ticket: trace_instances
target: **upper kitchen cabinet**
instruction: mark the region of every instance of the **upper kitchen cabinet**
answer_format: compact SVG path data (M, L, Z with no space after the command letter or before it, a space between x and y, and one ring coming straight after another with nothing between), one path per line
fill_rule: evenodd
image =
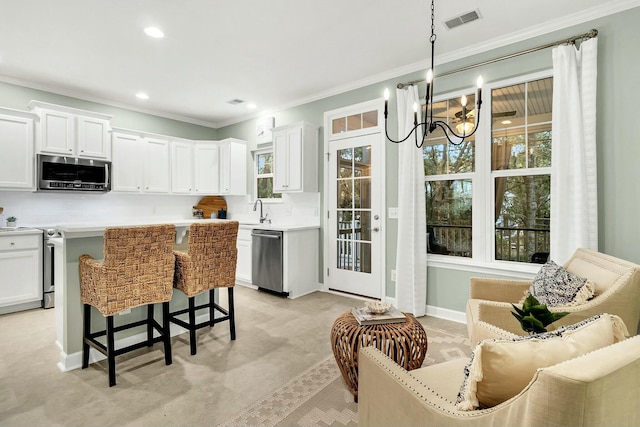
M220 141L171 141L171 191L175 194L224 195L246 195L247 152L246 143L240 140L231 138Z
M273 191L278 193L285 192L318 192L317 173L318 127L305 122L300 122L278 127L273 129L273 164L274 178Z
M113 147L112 174L113 185L112 190L117 192L146 193L155 193L168 194L170 190L170 152L169 141L165 139L128 132L114 132L112 142Z
M34 123L37 118L35 114L10 109L0 108L0 153L0 188L4 190L34 190Z
M220 194L225 195L247 195L247 146L246 142L237 139L229 138L219 142L220 152Z
M103 159L109 160L111 158L110 131L110 121L113 116L83 110L36 101L31 101L28 108L38 115L39 119L36 129L37 152L42 154L72 156L77 157Z

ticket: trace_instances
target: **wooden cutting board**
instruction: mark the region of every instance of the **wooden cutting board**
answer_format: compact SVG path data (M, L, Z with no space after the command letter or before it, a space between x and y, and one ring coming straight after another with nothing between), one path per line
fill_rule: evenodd
M207 219L211 217L212 212L217 214L218 210L222 209L227 210L227 206L226 202L224 198L220 196L204 196L198 203L195 207L203 211L203 218Z

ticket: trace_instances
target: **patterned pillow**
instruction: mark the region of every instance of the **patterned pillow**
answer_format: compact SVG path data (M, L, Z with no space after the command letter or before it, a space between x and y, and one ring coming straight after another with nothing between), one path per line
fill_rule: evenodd
M471 359L464 370L465 377L455 404L459 410L471 410L495 406L519 394L531 381L537 369L551 366L623 340L629 335L624 323L617 315L599 314L575 324L561 327L553 331L534 335L508 339L504 338L486 339L480 342L472 353Z
M551 307L579 305L585 302L594 296L594 285L585 278L579 277L566 270L561 266L557 265L554 261L549 261L543 265L533 281L529 291L540 303Z

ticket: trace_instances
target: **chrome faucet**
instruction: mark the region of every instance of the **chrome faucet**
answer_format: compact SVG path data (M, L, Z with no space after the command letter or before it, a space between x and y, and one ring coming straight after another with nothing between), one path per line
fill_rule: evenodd
M263 215L263 204L262 200L258 198L254 204L253 209L253 211L256 211L257 209L258 202L260 202L260 223L264 223L267 219L267 216L268 214Z

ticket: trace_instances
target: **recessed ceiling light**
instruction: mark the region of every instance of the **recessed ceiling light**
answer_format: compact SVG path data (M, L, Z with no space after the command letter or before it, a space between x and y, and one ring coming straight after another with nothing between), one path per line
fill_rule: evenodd
M163 38L164 34L159 28L155 27L148 27L144 29L144 32L149 36L155 38Z
M501 123L501 124L506 125L513 123L509 120L503 120Z
M145 100L149 99L149 97L146 93L140 92L136 94L136 96L138 99Z
M258 106L254 103L251 102L247 104L247 108L250 109L256 109L257 107Z

